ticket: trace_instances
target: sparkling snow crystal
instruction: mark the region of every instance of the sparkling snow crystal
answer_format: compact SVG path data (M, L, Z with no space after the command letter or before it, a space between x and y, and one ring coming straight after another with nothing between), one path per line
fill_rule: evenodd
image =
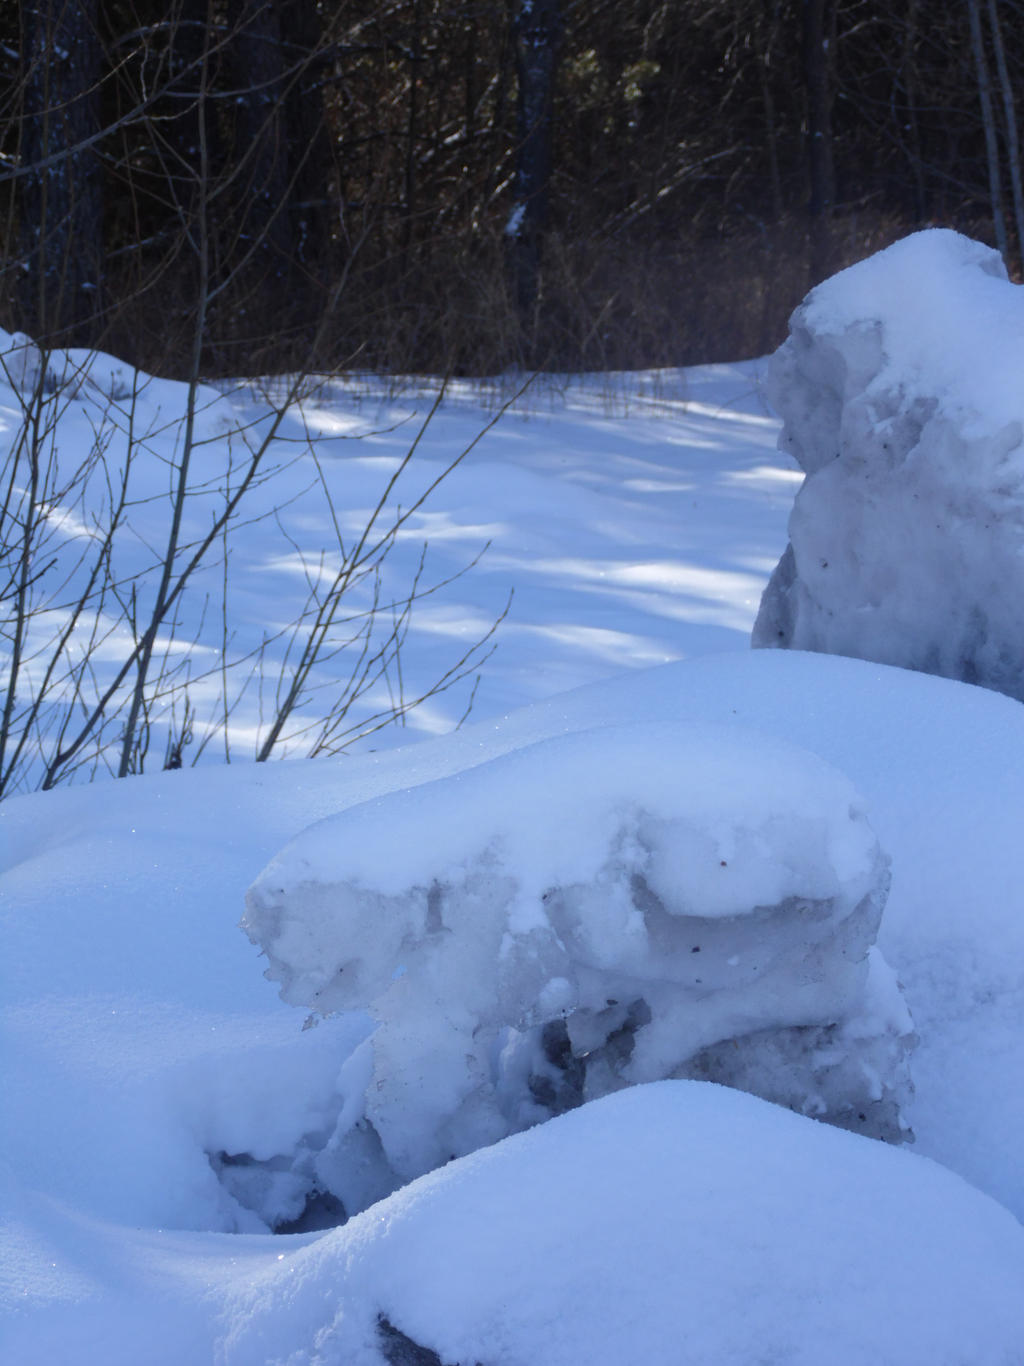
M1024 406L1020 378L1024 370L1024 291L1009 283L998 253L951 231L935 230L913 235L817 287L792 316L789 338L771 360L767 391L785 426L780 441L808 474L791 515L789 545L766 590L752 637L755 646L784 647L848 655L974 682L1024 700Z
M855 792L841 775L808 753L740 729L640 723L566 735L528 746L464 772L361 805L308 829L267 868L250 891L246 930L265 950L285 1000L321 1013L369 1010L378 1028L349 1066L348 1093L357 1093L319 1163L318 1177L352 1212L397 1184L502 1137L630 1084L678 1075L722 1081L866 1133L897 1140L909 1020L887 966L872 949L888 885L888 869Z

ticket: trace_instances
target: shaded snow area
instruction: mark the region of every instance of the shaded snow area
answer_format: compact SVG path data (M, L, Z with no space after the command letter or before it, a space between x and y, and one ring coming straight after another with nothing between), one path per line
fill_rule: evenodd
M468 725L445 734L463 707L447 695L420 718L418 743L315 760L203 766L13 797L0 803L0 1360L13 1366L846 1366L1020 1366L1024 1358L1024 840L1024 709L1014 696L838 653L843 620L907 663L1011 687L1015 656L1016 296L983 248L937 232L904 243L811 294L771 372L787 445L809 472L756 634L796 649L743 649L800 480L759 402L756 364L548 386L530 410L503 418L395 545L395 572L415 571L426 535L442 576L484 538L494 543L478 569L428 598L407 642L407 669L424 678L512 583L518 592ZM397 432L422 395L357 380L333 383L291 417L294 457L271 462L290 493L272 526L300 549L277 559L268 522L238 527L232 595L242 644L291 611L287 590L325 540L302 443L316 429L323 481L337 509L362 507L399 460ZM421 480L486 423L496 392L455 386L423 437ZM113 361L82 363L56 436L82 431L93 389L109 398L130 383ZM126 569L160 519L160 460L142 466ZM223 466L221 416L261 418L253 389L210 396L209 477ZM246 693L230 719L236 747L260 730L259 700ZM154 423L180 393L169 385L136 397ZM205 629L202 609L182 601L181 633ZM941 534L908 514L923 506Z
M946 229L914 234L813 290L791 319L789 339L769 362L766 391L784 423L782 444L807 474L790 520L790 544L773 575L755 627L754 644L845 654L973 682L1024 700L1024 404L1019 377L1024 370L1024 290L1010 283L998 253Z
M815 757L741 729L649 724L588 730L539 742L463 773L357 807L306 832L265 870L249 895L246 929L265 950L285 1000L323 1013L366 1008L379 1026L364 1046L364 1102L349 1106L317 1174L349 1211L446 1161L631 1083L689 1074L744 1085L766 1098L897 1141L908 1017L880 954L869 960L888 886L888 868L851 785Z

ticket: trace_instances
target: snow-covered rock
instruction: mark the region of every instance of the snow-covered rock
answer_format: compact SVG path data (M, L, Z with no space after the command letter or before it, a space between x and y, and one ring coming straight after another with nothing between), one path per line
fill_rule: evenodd
M319 1180L352 1211L396 1185L514 1132L630 1084L673 1076L720 1080L879 1137L898 1139L910 1023L893 978L873 946L888 887L888 868L854 789L839 773L809 753L738 728L661 723L609 727L547 739L463 772L364 804L310 828L269 865L249 893L245 929L266 952L284 1000L319 1013L368 1009L378 1028L348 1066L350 1103L318 1168Z
M913 235L827 281L810 293L791 319L789 338L769 362L767 393L784 424L779 446L793 455L807 474L790 519L790 543L765 592L753 635L753 644L849 655L976 683L1024 699L1024 406L1019 377L1024 369L1024 290L1009 283L999 254L952 231L933 230Z

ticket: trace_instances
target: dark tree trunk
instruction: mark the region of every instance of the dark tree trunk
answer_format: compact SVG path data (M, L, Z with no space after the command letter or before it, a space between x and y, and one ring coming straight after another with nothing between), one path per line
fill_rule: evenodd
M909 0L903 33L902 56L902 67L905 92L905 126L914 190L914 222L920 227L927 219L927 198L919 112L920 84L918 69L918 45L920 33L920 0Z
M286 130L292 181L290 208L294 257L307 284L323 283L330 248L331 206L335 190L335 170L331 140L327 130L322 82L326 65L323 53L325 42L316 0L290 0L288 30L296 57L303 64L290 86L286 102Z
M21 7L24 104L19 154L22 168L37 168L20 181L19 212L20 257L23 270L22 304L25 327L41 342L59 344L87 343L90 324L99 312L102 286L102 186L95 139L100 127L99 98L102 52L96 29L96 0L32 0Z
M407 110L406 141L402 243L403 251L408 251L411 241L413 225L417 209L417 163L420 133L419 122L420 111L419 104L423 41L422 5L421 0L414 0L413 7L410 50L409 93Z
M997 248L1005 261L1009 256L1004 213L998 139L995 123L990 82L978 0L967 0L972 49L975 65L979 103L981 108L986 147L991 209Z
M783 216L783 197L778 148L779 140L778 125L773 88L773 68L775 48L779 30L779 0L765 4L762 11L763 27L759 57L759 73L765 132L765 140L771 195L772 218L774 223L779 223Z
M325 299L330 238L330 206L334 173L331 142L326 126L322 85L325 41L315 0L291 0L287 10L274 0L228 0L228 27L224 56L224 90L229 99L226 121L232 129L233 154L224 170L218 197L223 204L221 279L231 281L226 298L234 312L229 329L240 339L265 340L272 337L301 351L313 331Z
M507 227L517 304L529 337L539 296L542 241L548 218L549 191L552 157L552 128L553 98L562 26L559 0L513 0L513 36L518 84L517 117L517 148L514 187L514 208Z
M237 287L244 293L285 284L294 250L289 210L290 186L288 143L285 127L284 101L289 85L297 79L297 54L284 49L278 7L269 0L228 0L229 37L226 52L226 69L234 126L234 147L228 193L234 238L226 265L238 271Z
M996 0L988 0L987 9L1004 115L1004 139L1014 208L1018 261L1024 256L1024 186L1022 182L1019 141L1015 98L1002 37L1002 30Z
M829 236L828 224L835 206L836 188L831 119L833 96L833 45L835 30L835 0L803 0L803 61L807 103L808 162L810 189L808 208L810 224L812 283L817 283L827 271Z
M199 178L219 176L226 156L211 94L218 86L221 55L210 0L176 0L168 20L169 29L168 50L170 80L154 111L157 128L150 124L149 131L158 135L161 149L161 168L169 191L168 197L184 227L191 223L199 198Z

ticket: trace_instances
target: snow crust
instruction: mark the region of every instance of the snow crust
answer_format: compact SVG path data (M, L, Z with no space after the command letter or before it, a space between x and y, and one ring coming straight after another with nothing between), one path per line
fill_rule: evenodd
M790 336L768 364L767 396L784 422L779 444L807 472L790 517L790 542L765 592L752 637L756 646L804 649L859 657L976 683L1024 700L1024 407L1018 378L1024 368L1024 290L1009 283L997 252L948 230L933 230L912 235L817 287L790 319Z
M888 868L853 786L814 756L742 729L649 723L587 730L542 741L459 773L352 809L305 832L272 862L249 891L245 929L266 953L284 1000L324 1014L366 1008L378 1025L364 1049L363 1102L345 1116L354 1131L331 1136L337 1158L318 1172L351 1214L366 1201L337 1157L357 1154L373 1195L517 1130L629 1084L689 1073L724 1080L873 1134L899 1140L910 1021L879 953L869 959L888 889Z

